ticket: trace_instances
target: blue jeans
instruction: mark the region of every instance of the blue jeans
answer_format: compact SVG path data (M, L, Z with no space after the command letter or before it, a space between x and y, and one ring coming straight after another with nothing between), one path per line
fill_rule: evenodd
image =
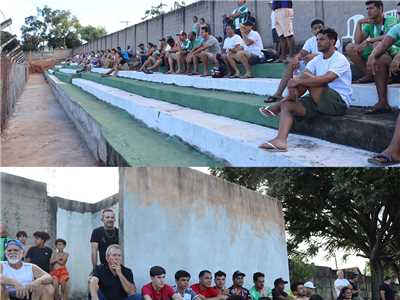
M122 300L143 300L143 298L141 294L136 294L129 296L124 299L119 299ZM99 300L107 300L107 299L101 291L99 288L98 292L98 296Z

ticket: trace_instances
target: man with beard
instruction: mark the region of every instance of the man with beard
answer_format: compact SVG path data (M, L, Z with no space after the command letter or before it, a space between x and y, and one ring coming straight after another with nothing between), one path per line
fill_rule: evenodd
M335 30L328 28L320 31L317 36L318 50L323 54L317 56L306 65L306 69L300 78L292 79L288 82L289 95L277 103L268 107L260 108L260 113L267 117L273 117L280 116L278 135L273 139L261 145L260 148L270 152L288 152L288 146L287 141L289 132L293 125L295 117L311 120L320 115L340 116L345 114L352 100L352 89L351 85L352 75L350 64L345 56L336 50L335 45L337 41L337 34ZM308 90L310 94L303 96Z
M0 287L1 299L4 300L14 299L47 300L54 299L54 289L52 285L52 277L36 265L29 263L22 262L24 248L21 242L17 240L9 240L6 246L6 261L0 262Z
M111 245L115 244L119 244L118 229L114 226L115 222L115 212L111 209L104 209L102 213L101 219L104 225L93 230L91 237L91 257L93 269L97 266L98 258L99 253L100 263L103 264L107 264L105 256L107 248Z

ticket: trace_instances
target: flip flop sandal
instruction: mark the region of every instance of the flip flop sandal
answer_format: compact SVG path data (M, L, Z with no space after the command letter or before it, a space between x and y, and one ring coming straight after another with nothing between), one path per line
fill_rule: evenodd
M240 79L248 79L255 78L253 76L241 76Z
M265 117L277 117L277 115L269 109L271 107L269 106L267 107L263 107L259 108L259 112Z
M288 150L287 149L279 148L271 143L269 142L268 142L260 146L259 147L259 148L268 152L277 153L277 152L281 153L288 152ZM270 148L263 147L264 145L268 145Z
M366 115L370 115L383 114L392 112L392 109L390 108L372 108L370 109L365 112Z
M265 101L264 99L264 103L274 103L279 101L283 99L283 97L269 96L271 97L268 97Z
M394 160L391 156L383 154L378 154L378 155L371 157L373 158L368 159L368 162L377 166L385 167L387 166L391 166L395 165L400 164L400 161L398 161Z

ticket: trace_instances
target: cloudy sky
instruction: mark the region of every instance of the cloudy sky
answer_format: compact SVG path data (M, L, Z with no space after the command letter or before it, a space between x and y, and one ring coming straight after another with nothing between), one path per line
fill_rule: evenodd
M4 172L47 183L48 194L51 196L57 196L69 199L86 202L96 202L115 194L118 192L118 168L111 168L106 168L0 168L0 172ZM344 253L339 251L337 254L338 268L344 268L358 266L363 272L366 260L362 258L354 256L350 256L345 262L342 258ZM335 260L332 258L327 261L325 251L321 250L317 257L311 259L315 264L335 268ZM208 174L208 168L194 168L197 170Z
M4 0L1 5L0 21L6 18L13 18L12 32L20 38L20 28L24 23L25 17L37 14L37 7L43 8L46 5L54 9L68 10L79 19L82 25L105 26L108 33L117 31L125 27L126 23L121 23L121 21L129 21L129 26L140 22L147 9L162 2L168 5L167 12L176 0L147 0L143 1L135 0L120 0L116 1L94 0L13 0L8 1ZM186 5L198 1L196 0L185 0Z

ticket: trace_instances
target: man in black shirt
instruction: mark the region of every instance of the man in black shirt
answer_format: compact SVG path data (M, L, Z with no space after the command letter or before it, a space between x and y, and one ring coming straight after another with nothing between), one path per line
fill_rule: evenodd
M379 289L380 291L380 299L383 300L395 300L395 292L391 284L392 284L392 281L390 277L385 277L383 284L381 285Z
M93 268L95 268L97 264L97 253L99 253L100 263L102 264L106 264L105 253L108 246L115 244L119 244L118 228L114 227L115 221L115 212L111 209L105 209L102 213L102 217L101 219L104 225L93 230L90 241L91 243L91 257Z
M44 245L50 238L49 234L45 232L34 232L33 236L35 240L35 245L30 248L26 254L25 262L29 262L38 266L43 270L48 273L50 272L50 259L52 255L52 249Z
M136 294L136 288L134 283L132 271L121 264L121 250L119 246L115 244L108 247L106 251L106 263L96 266L91 276L89 285L91 298L93 300L136 300L141 299L141 295Z
M274 281L274 289L272 289L272 296L273 300L288 300L290 299L288 295L284 290L285 286L288 282L282 279L283 278L279 278Z

